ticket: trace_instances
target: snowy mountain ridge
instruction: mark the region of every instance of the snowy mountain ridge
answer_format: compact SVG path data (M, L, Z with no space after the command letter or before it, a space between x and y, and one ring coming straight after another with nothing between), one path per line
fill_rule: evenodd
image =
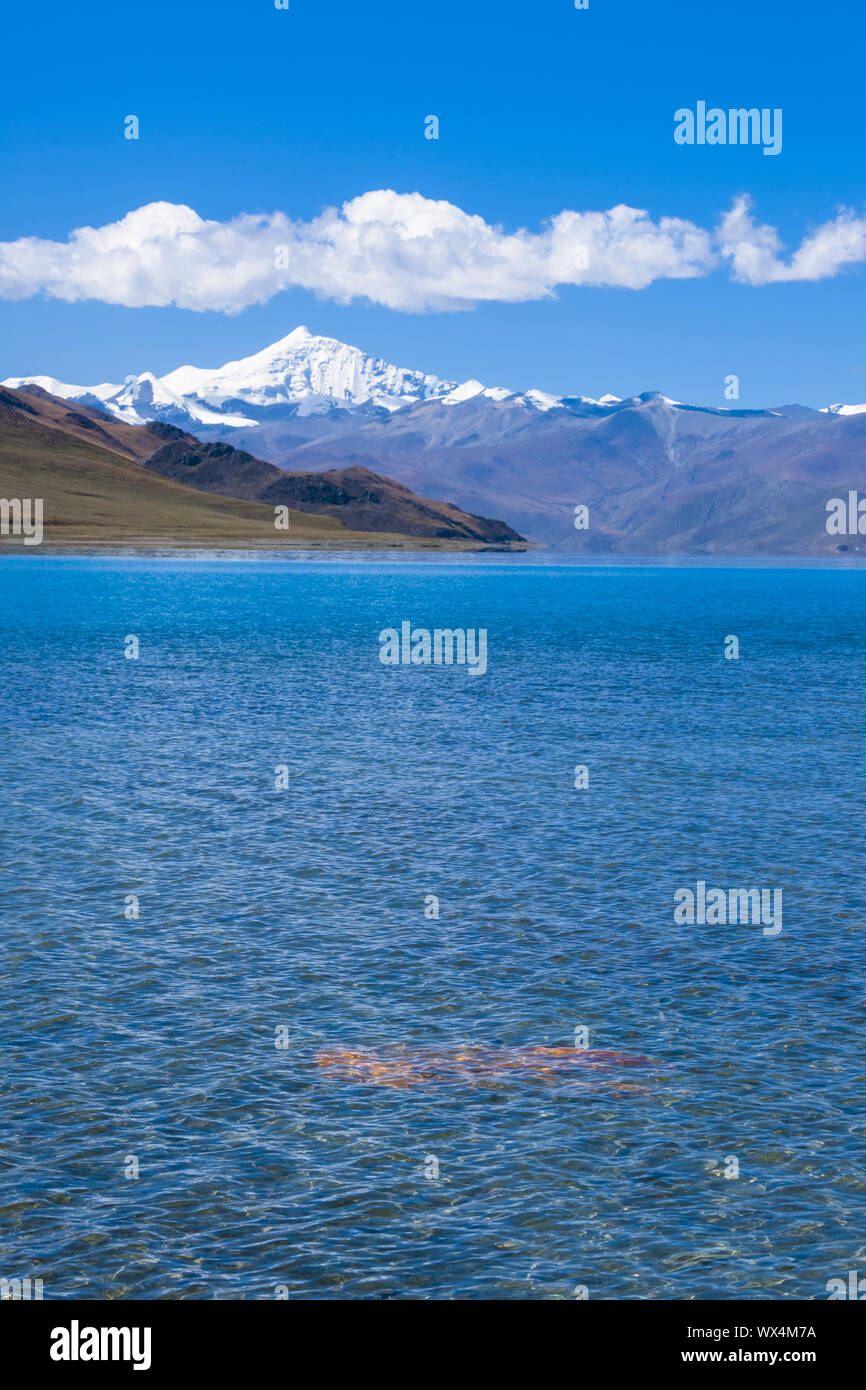
M303 325L261 351L214 369L184 365L160 377L146 371L119 384L106 382L91 386L73 385L45 375L7 378L3 384L14 389L33 384L68 401L99 407L123 422L135 425L158 419L187 428L242 429L283 418L330 415L335 412L365 415L387 414L425 402L459 406L475 398L521 406L536 414L564 407L594 414L618 410L631 404L658 402L667 407L695 410L652 391L626 400L612 395L560 397L537 389L517 392L471 380L460 383L394 365L332 338L315 336ZM837 404L822 408L824 414L848 416L866 412L866 405ZM723 414L738 410L713 405L704 409Z
M3 384L14 389L31 384L70 401L97 406L127 423L138 425L154 418L179 423L238 428L255 424L279 411L300 415L325 414L333 410L384 410L390 412L427 400L454 405L481 395L495 401L514 400L540 412L559 406L561 398L536 390L518 394L502 388L488 388L476 380L459 383L391 364L331 338L315 336L302 326L259 352L212 370L185 365L159 378L148 371L119 383L77 386L45 375L8 378ZM608 396L602 404L618 399Z

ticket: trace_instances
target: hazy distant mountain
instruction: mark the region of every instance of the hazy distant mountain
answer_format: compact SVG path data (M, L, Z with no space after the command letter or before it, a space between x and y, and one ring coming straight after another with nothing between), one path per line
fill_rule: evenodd
M500 516L527 538L567 550L630 553L807 554L859 548L860 538L829 536L826 530L826 501L855 487L866 493L866 413L840 415L801 408L751 412L683 407L651 393L610 409L569 401L539 413L513 400L473 399L450 405L434 400L288 447L285 425L262 425L256 434L258 452L285 467L310 470L359 464L379 470L425 496L450 498L469 511ZM574 530L574 508L582 503L590 508L589 530Z
M262 352L215 370L183 367L159 379L147 373L118 386L73 387L46 377L8 379L7 386L32 381L69 400L97 406L125 423L158 420L194 430L200 440L223 440L281 468L311 474L359 468L476 516L498 516L527 538L560 548L592 552L762 554L827 553L860 548L860 538L829 536L825 528L827 500L851 489L866 491L866 405L835 405L818 410L793 403L761 410L684 405L652 391L629 399L550 395L539 390L513 392L472 381L460 384L391 365L338 342L298 329ZM582 503L591 509L588 530L574 530L574 508Z

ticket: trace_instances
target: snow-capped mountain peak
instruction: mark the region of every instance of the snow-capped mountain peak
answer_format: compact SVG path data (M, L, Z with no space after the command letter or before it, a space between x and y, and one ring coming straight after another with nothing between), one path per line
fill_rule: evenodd
M862 404L833 404L827 407L820 408L822 413L845 416L860 414L866 412L866 403Z
M444 404L458 404L484 393L485 389L482 383L473 378L457 386L442 398Z
M194 430L198 426L241 428L292 416L330 415L335 411L367 414L430 403L457 407L477 398L541 413L563 407L564 398L534 388L520 393L501 387L488 387L474 379L459 383L395 365L329 337L315 335L303 324L258 352L213 369L184 365L160 377L148 371L126 378L122 384L106 383L91 387L71 385L46 376L10 378L5 384L16 388L30 383L72 401L98 406L125 422L137 425L156 418ZM623 403L616 396L594 397L568 397L569 409L612 410Z
M457 385L420 372L397 367L332 338L314 336L304 325L259 352L213 370L184 366L166 375L161 382L170 391L185 398L192 396L220 410L227 401L265 409L277 405L296 406L301 414L317 413L333 408L381 407L392 410L419 400L443 398Z
M66 399L99 406L127 423L138 424L153 418L191 427L197 424L242 427L256 424L266 415L273 419L277 410L290 414L326 414L332 410L383 409L391 411L420 401L442 399L455 389L458 383L393 365L334 339L313 335L306 326L300 326L280 340L251 355L212 369L185 365L159 377L148 371L126 378L122 384L104 383L97 387L76 386L47 376L9 378L6 384L15 388L31 383Z

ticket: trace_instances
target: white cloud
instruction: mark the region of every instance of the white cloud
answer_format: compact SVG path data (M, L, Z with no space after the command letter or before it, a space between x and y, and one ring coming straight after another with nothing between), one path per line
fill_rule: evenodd
M465 309L484 301L516 302L552 296L560 286L577 285L641 289L659 279L703 277L727 259L735 279L754 285L783 280L823 278L866 258L866 220L844 211L806 238L787 264L780 259L781 243L776 229L755 224L746 198L739 199L714 233L686 220L664 217L654 222L647 212L621 205L604 212L562 211L540 230L508 232L445 201L381 190L364 194L305 223L292 220L283 213L241 215L225 223L203 219L189 207L161 202L141 207L111 225L75 229L65 243L30 237L0 244L0 296L13 299L39 294L69 301L92 299L135 307L174 304L188 309L236 312L296 285L341 302L361 297L400 311Z
M731 263L734 279L749 285L816 280L833 277L846 267L866 260L866 218L858 217L849 210L841 210L833 220L823 224L804 240L787 263L779 258L782 244L777 230L770 226L757 224L751 216L751 201L744 196L737 199L720 224L718 238L721 255Z

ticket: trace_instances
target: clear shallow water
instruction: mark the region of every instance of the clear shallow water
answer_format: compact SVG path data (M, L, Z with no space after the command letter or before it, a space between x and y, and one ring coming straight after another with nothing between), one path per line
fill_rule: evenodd
M571 1298L579 1284L594 1298L826 1298L826 1282L866 1262L863 805L864 574L855 570L625 567L493 561L84 558L31 556L1 560L0 722L4 766L0 893L3 977L0 1172L0 1275L44 1278L46 1297L272 1298L280 1285L293 1297ZM436 1074L400 1085L343 1076L315 1059L325 1049L430 1053L568 1046L582 1024L593 1047L652 1058L649 1065L539 1075L506 1068L477 1079ZM377 633L406 619L417 625L487 627L489 671L382 667ZM781 886L785 929L773 940L753 926L675 926L672 895L702 877L714 886ZM741 639L740 662L722 658L728 633ZM440 896L440 920L424 919L425 894ZM573 789L576 763L590 767L590 789ZM290 766L290 789L274 790L275 765ZM139 920L123 918L125 895L140 897ZM142 643L138 662L122 656L128 633ZM727 1155L740 1160L739 1180L722 1176ZM124 1178L126 1156L137 1155L140 1177Z

